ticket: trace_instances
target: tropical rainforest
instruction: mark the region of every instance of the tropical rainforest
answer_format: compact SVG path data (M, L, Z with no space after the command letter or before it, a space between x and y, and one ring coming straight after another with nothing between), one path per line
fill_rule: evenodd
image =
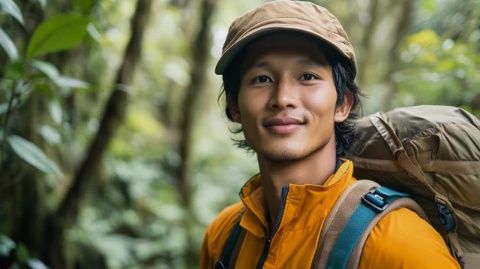
M220 55L228 28L233 19L264 2L259 0L70 0L0 0L0 268L66 269L73 268L197 268L199 251L206 226L222 208L239 200L238 192L244 182L258 171L255 155L234 146L232 140L238 137L224 113L224 100L218 96L222 88L221 77L214 75L214 66ZM357 81L365 96L359 112L364 115L397 107L428 104L458 106L480 116L480 0L319 0L313 1L330 9L342 22L356 50L358 69Z

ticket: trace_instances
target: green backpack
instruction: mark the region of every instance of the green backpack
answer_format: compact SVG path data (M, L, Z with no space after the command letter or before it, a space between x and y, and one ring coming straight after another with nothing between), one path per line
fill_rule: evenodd
M388 187L408 193L423 209L432 225L442 235L449 246L453 255L467 268L480 268L480 122L475 116L460 108L444 106L417 106L396 109L386 113L379 113L360 119L356 122L355 139L347 153L347 158L352 160L355 165L354 174L355 178L366 178Z
M370 180L359 180L345 191L338 199L324 224L311 269L330 268L357 268L361 257L363 246L371 230L383 216L400 207L406 207L418 213L422 218L427 219L444 238L452 253L464 268L480 268L480 121L471 114L460 108L441 106L418 106L397 109L386 113L379 113L357 120L354 141L347 153L347 158L353 160L355 166L354 176L359 179L367 178ZM245 232L237 222L231 232L215 269L234 268L239 249Z

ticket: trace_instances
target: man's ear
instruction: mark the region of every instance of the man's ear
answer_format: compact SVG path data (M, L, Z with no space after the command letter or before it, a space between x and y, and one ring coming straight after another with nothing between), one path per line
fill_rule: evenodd
M348 117L352 107L354 98L352 93L349 91L347 91L344 97L343 103L337 106L335 110L335 114L334 118L335 122L341 122L345 121Z
M237 123L240 123L241 119L240 114L238 107L238 105L234 104L235 105L229 104L228 105L228 109L233 121Z

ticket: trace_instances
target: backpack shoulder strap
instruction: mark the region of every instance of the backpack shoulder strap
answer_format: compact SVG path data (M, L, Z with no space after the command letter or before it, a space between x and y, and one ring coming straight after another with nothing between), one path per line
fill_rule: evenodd
M236 262L246 231L241 227L240 222L242 214L240 214L238 221L234 225L230 234L226 242L223 250L219 260L215 265L215 269L234 269Z
M316 252L314 262L311 268L357 268L362 252L363 246L370 232L376 224L383 216L396 209L402 207L407 207L417 212L423 217L425 216L422 210L413 200L406 198L406 194L381 186L372 181L366 180L359 180L347 189L338 200L333 208L326 221L322 230Z
M338 199L335 204L324 223L320 236L311 269L321 269L326 268L328 260L334 244L346 223L353 213L361 198L361 196L373 188L379 186L378 184L372 181L358 181L346 189Z
M369 220L368 224L365 223L363 224L365 228L363 232L359 238L357 243L353 251L352 255L348 264L347 268L358 268L360 260L362 253L363 247L370 233L376 225L384 216L393 211L400 208L407 208L417 213L421 217L427 221L429 221L421 207L412 199L406 196L394 194L395 196L389 204L383 211L374 213L377 215L373 215ZM360 216L365 213L367 207L363 202L359 207L356 212L361 210L365 212L359 214L360 218L364 218L364 216ZM350 220L351 224L355 224L356 220L354 219L355 215ZM349 228L347 225L346 231L350 230L355 227ZM380 187L383 191L385 187ZM372 210L370 207L369 210ZM377 209L373 209L375 211Z

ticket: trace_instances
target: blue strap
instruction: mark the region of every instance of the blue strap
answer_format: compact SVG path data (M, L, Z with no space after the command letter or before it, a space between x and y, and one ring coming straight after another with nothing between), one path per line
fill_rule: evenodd
M351 255L362 235L370 223L375 217L379 213L386 209L392 202L399 198L409 196L407 194L390 189L386 187L380 186L372 192L368 192L362 197L362 201L355 210L337 239L334 245L326 267L332 269L339 269L346 268Z
M440 220L444 228L447 233L453 230L456 226L455 217L454 219L453 211L447 204L439 200L436 201L437 208L440 218Z

